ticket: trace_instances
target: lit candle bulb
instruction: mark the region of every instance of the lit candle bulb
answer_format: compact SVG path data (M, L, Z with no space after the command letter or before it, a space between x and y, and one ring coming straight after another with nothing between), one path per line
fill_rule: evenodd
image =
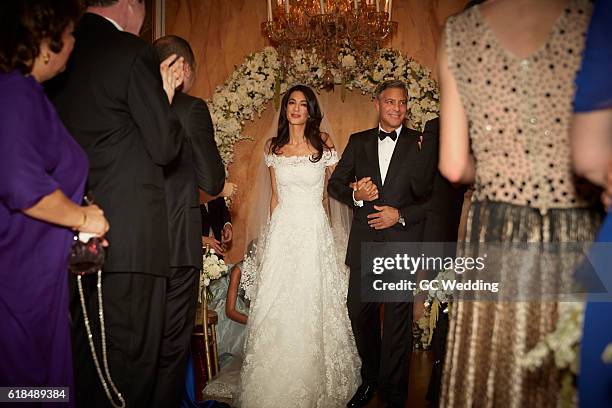
M267 0L267 11L268 21L272 21L272 0Z

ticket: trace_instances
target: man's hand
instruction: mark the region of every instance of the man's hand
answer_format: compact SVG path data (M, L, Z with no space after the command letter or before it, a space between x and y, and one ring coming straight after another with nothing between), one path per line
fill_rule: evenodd
M184 77L184 57L179 57L175 54L173 54L160 63L160 72L162 80L163 88L168 98L170 104L172 104L176 89L183 83Z
M373 206L378 212L370 214L366 217L369 219L368 224L373 228L378 230L387 228L391 227L397 223L400 217L399 210L393 207L387 206Z
M371 177L365 177L353 184L354 196L355 201L372 201L377 200L379 196L377 186L371 181Z
M222 240L221 240L223 244L230 244L232 240L233 236L233 228L231 223L226 223L223 228L222 233Z
M212 237L207 237L203 236L202 239L202 246L210 248L214 250L216 254L223 256L224 256L224 251L223 251L221 243L214 238Z
M201 204L207 203L217 198L222 197L232 197L238 192L238 188L237 184L230 182L226 181L222 190L218 195L212 196L207 193L201 189L199 189L199 200Z

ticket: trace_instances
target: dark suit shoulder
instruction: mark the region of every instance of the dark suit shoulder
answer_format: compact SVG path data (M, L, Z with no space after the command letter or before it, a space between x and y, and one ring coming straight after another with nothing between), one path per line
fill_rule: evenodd
M407 126L403 126L402 131L399 135L404 134L410 136L408 137L416 136L420 136L422 132L419 131L408 127Z
M172 104L174 108L180 113L186 114L198 104L202 106L205 110L209 110L208 109L207 105L203 99L196 97L190 95L182 92L176 92Z
M175 111L180 115L186 115L191 109L194 103L196 98L182 92L176 92L174 98L172 102L172 106Z
M89 45L98 42L105 44L105 55L114 63L118 62L111 58L119 58L123 57L132 60L138 55L144 52L150 53L154 56L153 46L136 35L117 29L110 21L99 15L91 13L85 13L81 19L75 33L77 40L77 46L79 41L84 42Z
M424 139L425 141L432 140L438 140L439 138L439 118L437 117L433 119L428 121L425 125L423 132Z
M198 133L204 130L212 132L212 123L212 119L207 105L203 99L186 94L182 92L177 92L172 103L172 108L177 115L181 124L187 133L187 137L194 137ZM211 128L209 129L205 126L209 125ZM203 126L203 123L208 124Z
M113 35L119 39L120 39L123 48L130 50L133 53L140 53L144 51L150 52L154 54L154 50L151 44L148 43L139 37L133 34L127 32L116 30Z
M424 132L439 133L440 120L438 116L435 118L430 120L426 122L424 129Z
M192 104L201 99L185 93L183 92L176 92L175 95L173 102L174 103L188 104Z

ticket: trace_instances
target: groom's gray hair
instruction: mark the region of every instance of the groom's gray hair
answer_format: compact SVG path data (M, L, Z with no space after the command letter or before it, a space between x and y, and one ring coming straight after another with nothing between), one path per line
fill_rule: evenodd
M404 81L398 80L387 80L387 81L380 83L377 87L375 93L376 98L380 101L380 95L387 89L391 88L395 88L403 90L406 95L406 97L408 93L406 85Z

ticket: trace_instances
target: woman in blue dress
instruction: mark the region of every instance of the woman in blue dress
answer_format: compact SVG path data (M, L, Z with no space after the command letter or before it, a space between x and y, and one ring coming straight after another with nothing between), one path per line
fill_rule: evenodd
M610 74L612 66L612 2L600 0L595 3L593 14L588 33L581 69L576 79L577 91L574 104L575 115L573 126L573 154L576 173L607 189L603 196L605 205L609 207L612 176L609 169L612 157L612 78ZM586 309L583 338L581 348L579 382L579 399L581 407L612 407L612 364L605 364L602 355L604 350L612 341L612 307L610 293L604 295L606 302L592 294ZM608 288L612 288L612 263L606 262L606 258L612 259L604 244L612 241L612 217L609 213L597 237L595 248L597 253L592 253L591 260L598 277Z

